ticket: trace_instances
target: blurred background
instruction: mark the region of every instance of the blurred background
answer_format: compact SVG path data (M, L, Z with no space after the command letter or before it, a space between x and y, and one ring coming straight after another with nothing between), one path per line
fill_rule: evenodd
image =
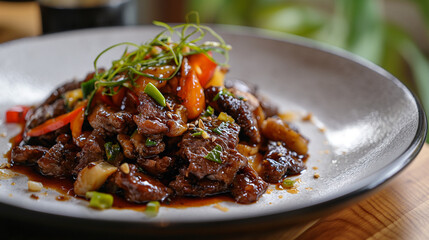
M154 20L169 22L183 22L185 14L193 10L199 11L201 23L234 24L267 29L301 36L345 49L363 57L388 70L412 90L420 99L427 110L429 109L429 0L231 0L88 0L70 0L0 1L0 43L24 37L31 37L54 32L72 29L98 26L137 25L149 24Z

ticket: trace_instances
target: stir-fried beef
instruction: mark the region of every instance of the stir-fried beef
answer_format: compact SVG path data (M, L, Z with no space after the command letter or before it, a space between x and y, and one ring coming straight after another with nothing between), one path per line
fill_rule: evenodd
M259 177L255 170L254 170L249 166L247 166L237 174L232 185L231 192L237 202L246 204L255 202L265 193L269 185Z
M193 136L195 130L191 130L185 133L180 144L180 152L181 156L189 161L189 166L186 168L187 174L192 174L200 179L205 178L212 180L221 181L228 184L232 182L238 170L247 164L247 159L236 150L236 146L238 143L238 135L240 128L236 123L224 123L220 134L213 132L212 130L219 127L222 123L222 121L215 119L204 119L202 124L207 136ZM220 157L221 163L218 163L205 158L218 144L221 148L222 152Z
M138 108L139 114L134 116L134 120L138 127L138 132L141 134L151 135L154 134L164 134L170 137L173 137L181 135L187 130L187 124L186 109L183 105L179 104L179 101L175 98L170 96L166 96L166 100L167 106L163 107L156 103L154 99L144 93L140 93L139 98L140 104Z
M174 164L174 158L167 156L161 157L157 156L152 158L148 158L140 157L137 161L137 165L141 167L143 169L148 173L154 176L160 177L171 169Z
M175 191L176 195L181 196L185 196L204 197L221 193L224 193L228 191L228 186L225 182L210 180L206 178L199 179L191 175L186 178L186 170L182 169L179 175L176 176L176 179L170 182L169 186Z
M39 168L40 172L44 175L59 177L66 177L71 175L73 170L76 165L76 156L80 149L74 145L71 137L66 134L62 134L57 139L57 143L51 147L47 153L37 161Z
M129 173L125 173L119 170L110 178L111 183L115 185L121 190L122 190L125 197L128 201L137 203L141 203L149 201L155 201L157 200L162 201L166 199L172 192L169 188L165 186L158 180L138 171L138 167L133 164L129 164Z
M13 164L32 164L36 163L36 161L42 157L47 153L49 149L45 147L41 146L37 146L25 145L23 146L16 146L12 149L11 154L11 159Z
M236 98L228 94L222 94L222 88L216 87L211 87L205 90L206 98L209 102L209 104L213 107L218 111L227 113L235 119L238 125L240 125L242 133L253 143L260 143L261 137L259 131L257 127L257 122L245 101Z
M104 139L105 135L102 130L97 129L92 132L86 140L85 144L81 151L77 154L78 163L73 172L75 174L76 174L85 167L91 162L93 162L105 159L105 149L104 147L105 141Z
M299 155L295 152L287 149L284 143L271 141L268 144L268 150L265 155L261 165L261 169L260 174L263 179L268 182L272 183L276 183L280 181L287 174L293 175L299 173L305 169L305 164L304 166L303 160L306 156Z
M91 113L88 117L88 120L91 126L95 129L101 128L108 132L113 133L127 133L131 130L135 128L135 125L133 121L132 114L128 112L124 111L116 111L108 106L102 105L98 105Z
M80 88L81 82L82 81L70 81L72 82L68 82L60 86L54 91L51 94L43 103L42 105L49 105L53 103L55 101L60 98L62 94L66 93L68 91Z

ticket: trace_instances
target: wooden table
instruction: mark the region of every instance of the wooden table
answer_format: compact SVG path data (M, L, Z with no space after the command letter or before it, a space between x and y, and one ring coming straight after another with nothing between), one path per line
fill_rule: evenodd
M427 169L429 165L429 145L425 144L420 154L402 173L384 186L379 192L366 199L343 210L317 220L292 228L262 236L244 236L243 239L294 239L298 240L317 239L429 239L429 175ZM14 3L0 2L0 43L17 38L35 36L41 33L40 15L37 3ZM56 234L48 234L52 229L42 227L37 231L20 231L15 228L18 223L0 217L0 232L2 237L29 238L36 239L57 238Z

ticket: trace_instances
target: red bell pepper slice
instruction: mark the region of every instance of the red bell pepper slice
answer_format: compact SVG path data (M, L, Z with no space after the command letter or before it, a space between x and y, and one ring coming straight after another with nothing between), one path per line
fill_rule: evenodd
M85 106L81 106L68 113L64 114L52 119L50 119L38 126L32 129L27 132L27 136L34 137L42 135L58 129L68 124L80 114L84 111Z
M199 53L199 54L190 55L188 58L190 67L195 71L197 77L198 77L200 84L204 87L209 81L213 76L214 73L217 66L218 65L214 62L204 54L203 53ZM208 52L208 55L212 56L211 52Z
M11 108L6 111L6 123L24 123L25 121L25 117L28 112L30 108L31 107L19 105Z

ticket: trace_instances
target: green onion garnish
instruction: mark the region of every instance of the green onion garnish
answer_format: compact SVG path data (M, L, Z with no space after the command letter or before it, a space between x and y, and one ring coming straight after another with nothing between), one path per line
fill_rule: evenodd
M94 91L95 87L95 83L96 79L91 79L91 80L84 82L81 85L82 92L83 94L83 98L86 99L87 99L90 94Z
M113 196L109 194L97 192L95 191L91 191L86 193L86 198L91 200L90 201L89 206L94 208L103 209L111 208L113 204Z
M144 91L144 93L148 94L151 97L159 104L163 107L167 106L166 105L165 97L162 94L152 83L148 83L145 88Z
M196 137L201 136L203 132L204 131L199 131L194 133L190 136Z
M233 97L234 95L225 88L224 88L216 94L212 101L217 101L219 99L220 95L224 95L231 96Z
M160 207L160 203L157 201L151 201L147 203L145 211L145 214L150 217L156 217L159 211Z
M214 109L210 106L209 105L203 115L205 117L212 116L214 113Z
M145 146L150 147L156 146L157 144L157 142L153 140L152 140L149 138L147 138L145 144Z
M212 131L220 135L220 133L221 135L223 131L227 129L228 124L226 122L222 122L219 126L213 129Z
M104 144L105 151L106 153L107 161L111 162L114 161L119 154L121 150L121 149L118 143L114 144L112 142L108 142Z
M217 163L222 163L221 155L222 153L222 147L220 145L216 145L212 151L207 154L204 158Z
M137 84L136 80L141 76L161 81L166 81L172 79L179 72L183 59L187 56L195 54L204 54L211 60L222 66L227 66L231 46L227 45L221 37L208 26L200 25L198 12L192 12L186 16L186 23L173 26L157 21L152 22L157 26L165 28L152 39L142 44L137 44L129 42L124 42L118 43L107 48L99 53L93 62L95 73L92 82L87 84L92 87L87 89L85 96L88 100L88 103L85 114L89 113L92 99L96 92L101 89L102 93L111 96L117 93L116 87L124 87L131 88ZM119 59L112 61L111 67L104 71L100 71L98 64L102 57L113 49L122 47L125 49ZM152 67L161 67L164 66L171 66L176 69L169 75L155 75L147 73L147 70ZM223 62L217 61L214 57L208 54L210 52L220 54L225 58ZM215 42L208 42L205 38L208 34L210 38L217 40ZM170 39L178 39L173 43Z
M282 185L283 188L290 188L294 187L295 181L290 179L284 179L281 185Z

